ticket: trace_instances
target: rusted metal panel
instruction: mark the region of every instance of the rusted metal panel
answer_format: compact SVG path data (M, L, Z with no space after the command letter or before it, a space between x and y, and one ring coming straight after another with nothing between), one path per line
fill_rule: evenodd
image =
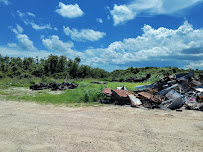
M152 97L153 96L149 93L145 92L139 92L138 94L148 99L151 99Z
M121 97L119 98L128 98L128 95L134 95L134 94L128 91L124 90L118 90L112 89L114 90L111 90L113 94L117 94L117 95Z
M116 99L117 103L122 105L123 104L129 104L130 103L130 99L128 95L134 95L134 94L128 91L122 90L111 90L112 92L112 97Z
M110 88L104 88L106 89L102 90L102 93L108 96L111 96L112 94L112 92Z
M153 95L149 93L145 92L139 92L138 94L144 97L153 101L154 102L159 102L160 103L164 101L165 100L163 96L159 95Z

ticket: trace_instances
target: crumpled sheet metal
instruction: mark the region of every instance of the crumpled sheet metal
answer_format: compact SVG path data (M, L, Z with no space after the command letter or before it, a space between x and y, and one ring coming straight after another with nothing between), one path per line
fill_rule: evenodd
M181 94L180 94L174 90L172 88L165 96L169 99L175 99L181 97Z
M163 96L167 94L171 89L176 89L178 86L178 84L176 84L172 86L160 91L161 92L156 93L159 95L163 95Z
M181 97L174 99L170 99L166 101L163 101L160 105L159 104L160 108L167 110L169 109L173 110L181 108L184 104L184 102L182 98L183 97Z
M178 109L182 107L184 105L184 101L183 101L182 97L180 97L175 99L171 102L172 103L168 105L167 108L171 109L172 110Z

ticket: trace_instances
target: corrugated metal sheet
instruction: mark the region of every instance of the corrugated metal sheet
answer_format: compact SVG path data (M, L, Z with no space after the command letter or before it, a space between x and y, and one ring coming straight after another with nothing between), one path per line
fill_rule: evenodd
M124 90L118 90L112 89L114 90L111 90L113 94L115 94L119 96L121 97L119 98L128 98L128 95L134 95L134 94L128 91Z

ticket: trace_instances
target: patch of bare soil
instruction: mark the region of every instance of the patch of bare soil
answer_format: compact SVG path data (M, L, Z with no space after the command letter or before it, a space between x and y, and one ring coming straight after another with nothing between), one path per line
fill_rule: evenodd
M61 94L65 92L63 91L53 91L49 89L47 90L32 90L28 88L22 87L13 87L11 88L5 89L3 90L4 92L9 94L12 95L19 95L17 96L22 95L22 96L25 95L30 95L35 96L37 94L47 93L52 94Z
M136 152L151 151L172 152L176 151L203 152L203 112L184 110L183 112L154 110L146 110L120 106L90 107L73 108L61 107L55 107L51 105L41 105L34 103L4 101L0 101L0 152L25 152L54 152L58 151L63 152L71 151L78 152L85 152L89 151L96 152Z

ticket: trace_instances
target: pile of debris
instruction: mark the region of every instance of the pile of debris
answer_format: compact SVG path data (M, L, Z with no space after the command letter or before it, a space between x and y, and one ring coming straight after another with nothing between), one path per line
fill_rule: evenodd
M78 87L78 84L76 83L72 83L64 82L60 84L55 82L46 84L42 83L33 85L30 86L30 89L35 90L42 90L46 89L57 90L63 90L70 89L74 89Z
M133 77L132 77L125 79L120 79L118 80L114 78L113 77L112 81L109 82L142 82L150 78L151 76L152 75L148 74L144 77L139 78Z
M102 91L102 92L105 96L105 100L100 101L106 103L116 103L121 105L126 104L132 104L130 105L135 107L152 108L159 108L167 110L173 110L182 108L183 106L187 109L192 110L199 110L203 111L203 75L201 74L200 73L198 77L195 77L193 72L189 71L188 73L177 74L174 76L167 76L155 83L146 85L136 86L134 92L130 92L126 90L124 89L126 88L112 89L107 88Z

